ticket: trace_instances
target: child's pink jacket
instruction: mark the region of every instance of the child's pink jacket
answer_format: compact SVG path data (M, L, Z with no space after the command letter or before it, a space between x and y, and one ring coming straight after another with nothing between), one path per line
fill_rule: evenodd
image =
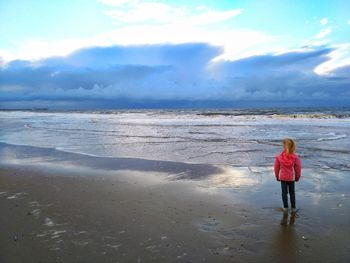
M274 168L275 175L277 180L282 181L299 181L301 174L301 162L299 158L296 154L286 154L284 151L278 155L275 159Z

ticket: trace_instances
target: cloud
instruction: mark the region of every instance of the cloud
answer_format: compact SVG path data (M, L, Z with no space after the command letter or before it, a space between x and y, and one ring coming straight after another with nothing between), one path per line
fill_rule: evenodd
M350 44L340 44L332 46L334 47L333 51L327 54L327 58L328 58L325 62L318 65L314 70L317 74L324 75L332 75L339 68L341 68L345 66L350 65Z
M212 10L204 6L192 10L186 7L179 6L157 1L121 1L101 0L100 2L112 7L112 9L107 10L106 14L112 18L118 23L140 23L151 22L159 24L169 23L179 25L179 24L192 25L206 25L216 23L230 19L242 13L244 9L235 9L220 11Z
M328 18L326 17L320 20L320 24L324 26L328 24Z
M164 3L158 2L142 2L135 4L129 5L125 8L112 9L107 11L105 13L118 22L129 23L151 22L162 23L169 23L176 19L185 15L185 10L181 8L176 8Z
M140 1L136 0L99 0L97 1L103 4L111 6L118 7L129 4L136 4Z
M324 29L323 29L314 37L317 39L321 39L325 37L331 33L332 31L333 30L329 27Z
M217 79L224 79L227 81L225 91L226 97L230 97L236 99L246 99L274 101L297 100L312 100L317 101L323 99L328 99L332 98L337 99L337 95L332 95L335 89L343 95L348 94L349 90L346 86L350 80L350 75L340 81L340 80L326 78L321 75L315 74L314 69L316 66L327 61L327 55L334 50L330 48L321 48L323 49L307 50L300 52L292 52L279 55L268 55L256 56L228 63L218 64L215 70L217 73Z
M116 24L115 30L104 32L89 38L75 38L50 40L37 38L17 43L12 48L12 52L0 50L0 55L4 60L9 61L17 59L32 60L39 60L47 57L56 56L65 56L77 49L94 46L129 45L158 44L168 43L177 44L199 42L207 43L211 45L219 45L224 47L225 52L220 55L221 58L234 60L254 54L263 53L277 46L278 39L259 30L249 29L236 29L232 27L223 26L222 22L229 21L242 13L243 9L216 10L203 6L190 8L186 6L171 4L161 1L144 1L130 0L124 1L102 0L100 2L107 7L107 15L111 17Z
M228 59L232 60L250 56L254 54L259 54L267 52L276 47L280 47L279 39L260 31L248 29L206 28L208 27L183 23L184 24L140 25L131 25L119 27L117 30L100 34L93 38L85 39L68 39L51 41L37 40L33 40L25 42L21 42L14 53L3 53L0 49L0 54L7 62L15 59L36 60L54 56L65 56L77 49L94 46L129 45L160 44L168 43L173 44L177 44L199 42L223 46L225 52L220 54L220 58Z
M23 87L20 94L16 92L5 92L3 96L13 99L17 97L23 99L74 99L91 98L104 99L125 97L132 98L146 98L155 97L161 99L177 97L181 98L190 97L199 91L191 87L196 85L197 81L203 80L206 63L222 52L222 48L201 44L184 44L180 45L147 45L127 47L123 46L109 47L99 47L79 50L66 57L55 57L33 62L19 60L10 62L1 71L2 85L6 86L8 91L10 86L19 86Z
M188 43L186 44L168 44L98 47L80 49L64 57L53 57L35 61L18 60L10 62L0 70L0 89L2 102L26 100L31 101L41 100L64 101L69 100L81 103L86 100L105 101L173 101L265 101L273 102L280 101L308 101L312 100L316 103L321 100L343 100L348 97L350 84L349 66L334 68L331 75L319 75L314 69L330 61L331 55L338 49L329 47L307 48L297 51L274 54L258 55L233 61L225 60L218 60L213 63L213 58L220 56L224 51L222 47L201 43Z

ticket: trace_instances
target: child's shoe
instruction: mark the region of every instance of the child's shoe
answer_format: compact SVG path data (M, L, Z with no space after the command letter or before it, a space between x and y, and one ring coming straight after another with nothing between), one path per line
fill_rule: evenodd
M280 209L284 212L288 212L288 208L283 207Z
M298 209L296 208L292 208L291 211L292 213L296 213Z

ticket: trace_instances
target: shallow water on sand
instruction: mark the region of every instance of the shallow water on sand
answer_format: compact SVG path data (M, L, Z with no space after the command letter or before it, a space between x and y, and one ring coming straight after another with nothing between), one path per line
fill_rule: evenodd
M276 211L276 204L280 204L280 183L275 180L272 167L251 166L247 167L242 166L218 165L152 160L136 158L122 158L98 157L81 154L66 152L54 149L29 146L18 146L0 143L0 165L46 166L50 168L72 168L84 174L90 169L95 170L101 170L111 173L136 173L144 174L142 180L145 185L156 177L160 180L172 182L185 180L195 184L199 190L207 193L224 192L231 196L233 200L240 200L255 207L269 212ZM349 172L344 169L326 169L310 167L303 168L301 180L296 183L297 199L297 205L309 214L321 215L320 221L328 219L324 214L330 212L345 216L350 214L350 179Z

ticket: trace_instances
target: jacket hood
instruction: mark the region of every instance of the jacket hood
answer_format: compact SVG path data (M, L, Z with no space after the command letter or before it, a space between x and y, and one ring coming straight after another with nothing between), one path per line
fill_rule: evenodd
M287 154L284 150L278 157L278 158L284 165L285 166L291 166L293 163L296 157L296 155L292 153L293 154Z

